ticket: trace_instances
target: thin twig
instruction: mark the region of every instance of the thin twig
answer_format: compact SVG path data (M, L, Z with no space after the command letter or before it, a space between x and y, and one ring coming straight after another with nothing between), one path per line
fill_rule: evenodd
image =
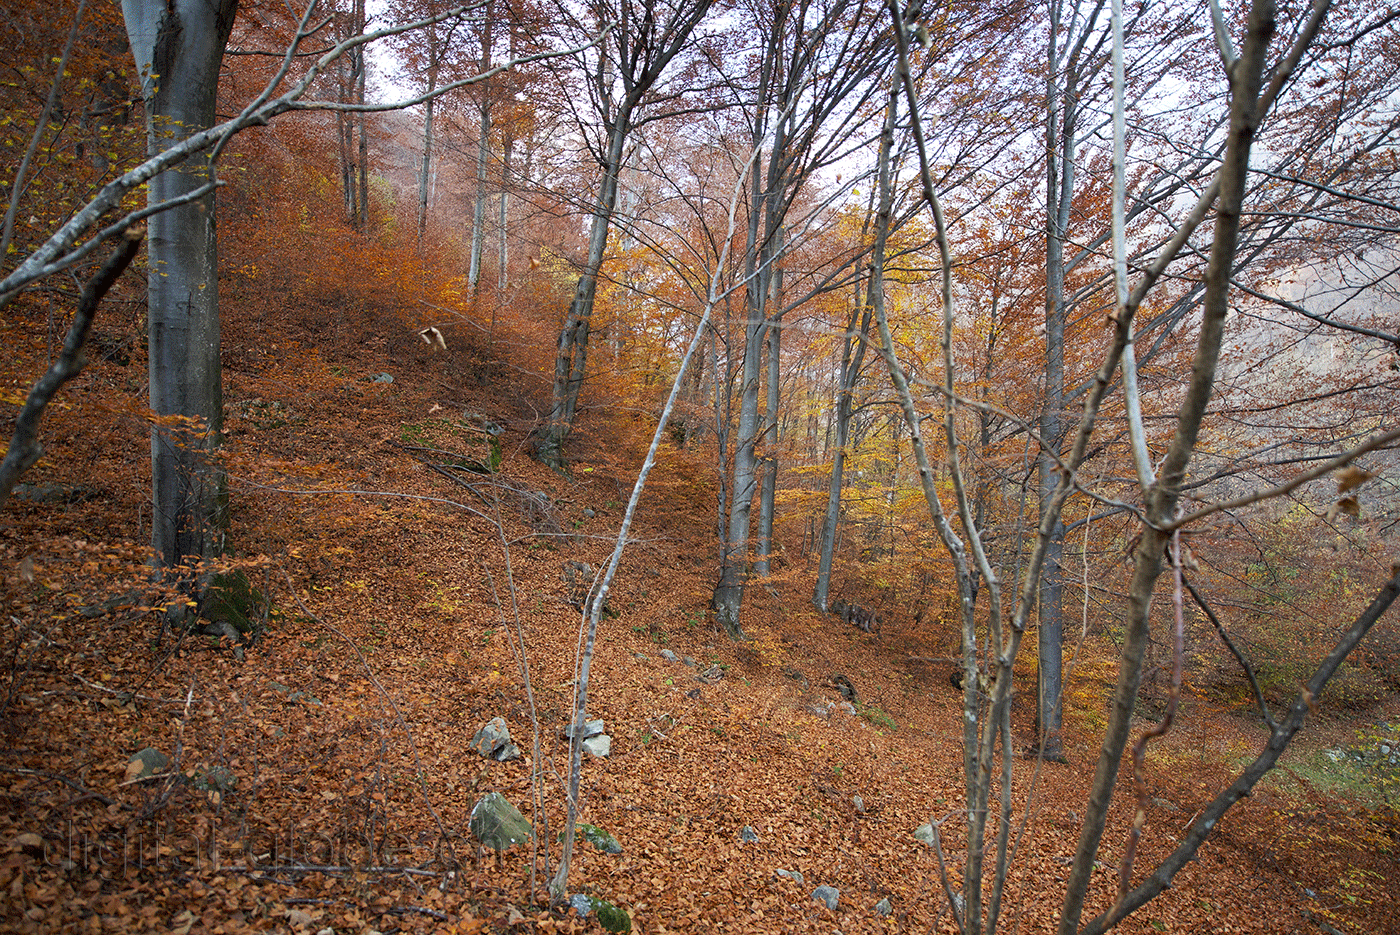
M1264 698L1255 672L1247 657L1239 650L1229 635L1220 619L1191 581L1183 573L1183 582L1198 606L1206 615L1213 625L1221 639L1242 667L1249 682L1262 718L1271 731L1278 730L1271 711Z

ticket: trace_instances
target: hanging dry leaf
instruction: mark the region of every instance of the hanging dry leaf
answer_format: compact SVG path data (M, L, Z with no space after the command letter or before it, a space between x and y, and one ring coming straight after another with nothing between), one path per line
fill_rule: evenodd
M1351 465L1341 470L1336 473L1338 493L1345 493L1358 487L1376 475L1356 465Z

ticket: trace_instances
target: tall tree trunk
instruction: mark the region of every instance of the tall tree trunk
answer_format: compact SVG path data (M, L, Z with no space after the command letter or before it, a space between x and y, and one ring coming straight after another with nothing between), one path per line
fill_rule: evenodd
M475 191L468 280L468 287L474 296L479 290L485 232L485 211L487 196L487 169L490 152L491 103L484 95L479 107L479 130L476 161Z
M762 458L763 476L760 497L757 554L754 567L756 573L761 576L770 575L773 550L773 533L778 462L776 445L780 437L781 339L782 271L780 267L771 270L769 302L778 310L770 327L766 342L768 352L764 425L762 438L767 454ZM782 254L783 231L779 229L775 235L774 256Z
M754 572L762 577L770 574L773 545L774 508L778 463L775 447L779 437L778 408L780 394L779 371L781 323L775 320L770 327L766 342L768 350L764 423L761 438L767 452L762 458L762 479L759 495L759 517L757 539L757 553L754 564Z
M367 114L361 110L358 115L359 138L358 143L358 190L359 196L357 228L361 233L368 233L369 228L368 209L369 194L368 179L368 161ZM367 60L362 46L355 51L357 66L355 94L357 103L362 106L366 103ZM366 25L366 0L354 0L354 28L357 33L362 33Z
M220 443L222 404L215 197L212 188L194 201L156 213L148 220L148 336L150 404L159 419L152 432L153 546L157 561L195 597L203 584L196 579L195 564L220 552L227 520L225 476L210 456ZM197 3L190 0L123 0L123 12L146 103L148 150L154 155L214 123L220 65L236 12L236 0ZM211 184L214 174L209 156L201 154L151 179L147 202L154 207Z
M711 0L690 0L666 6L651 0L619 5L608 47L598 62L593 91L607 142L600 161L603 174L594 204L588 250L575 294L563 323L558 342L550 413L547 421L533 432L534 454L539 460L561 471L567 467L563 445L572 427L585 370L587 343L597 284L616 202L626 140L633 128L636 113L671 62L692 43L692 33L708 12ZM615 85L620 85L624 96L614 105ZM599 6L600 24L607 16Z
M761 386L761 367L765 334L768 326L761 300L757 300L757 309L750 305L741 373L740 408L735 445L728 520L722 545L720 576L713 593L712 604L718 622L732 639L745 639L741 624L741 608L747 568L751 511L758 481L756 446L761 425L758 404Z
M357 218L357 209L356 182L353 150L354 128L354 114L337 110L336 115L340 160L343 201L345 221L353 225ZM353 102L353 89L342 89L341 99L343 103ZM351 80L353 86L353 76Z
M507 184L510 174L514 139L507 133L502 144L502 183L498 193L497 292L501 293L508 287L508 212L509 194Z
M435 98L430 98L425 104L422 155L419 177L417 213L417 251L422 254L429 204L429 192L433 139L433 126L435 106ZM430 94L435 90L436 80L436 68L432 68L429 73L428 90Z
M1064 248L1075 181L1074 157L1077 115L1074 96L1077 92L1076 59L1072 56L1063 76L1059 72L1059 2L1052 3L1046 96L1047 114L1046 147L1047 187L1046 220L1046 304L1044 397L1039 430L1044 447L1038 463L1041 517L1045 516L1058 481L1058 455L1064 432L1063 412L1065 391L1064 348L1066 318ZM1038 601L1038 670L1036 708L1037 748L1047 759L1063 759L1062 737L1063 591L1061 568L1064 529L1057 516L1046 548ZM1081 26L1086 31L1093 27L1091 21Z
M812 603L822 612L827 612L829 603L830 576L833 565L843 483L844 463L850 438L850 424L854 407L854 389L863 364L871 320L872 301L867 300L852 309L845 336L834 418L835 441L832 450L832 470L828 490L828 500L820 534L819 567ZM858 319L859 331L855 331Z
M559 471L567 466L563 445L572 426L585 371L587 348L598 278L605 256L609 230L617 199L618 183L626 138L631 128L630 109L620 111L611 128L597 199L594 206L587 253L577 286L558 338L551 410L548 421L535 432L536 458Z

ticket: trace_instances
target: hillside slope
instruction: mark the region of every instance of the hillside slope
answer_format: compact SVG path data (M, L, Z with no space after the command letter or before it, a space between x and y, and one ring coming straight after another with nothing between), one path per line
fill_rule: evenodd
M0 833L0 930L22 932L438 931L442 932L600 931L541 902L561 827L565 742L579 624L576 562L597 566L609 551L651 421L594 411L579 424L572 479L545 470L524 453L537 388L468 334L449 330L447 354L433 354L395 320L331 313L323 323L244 311L226 323L227 452L233 516L229 573L238 572L271 603L251 602L257 640L161 632L142 585L149 471L139 361L97 360L46 418L47 455L0 523L5 612ZM571 884L627 909L637 932L954 932L933 849L912 836L919 824L940 819L950 868L961 865L960 696L947 686L946 634L898 618L871 636L813 611L804 558L749 589L748 644L730 644L705 615L717 561L711 532L715 487L704 453L667 448L647 493L595 659L589 716L604 719L612 754L585 763L583 816L622 843L620 856L582 846ZM1168 894L1125 923L1123 932L1372 932L1400 930L1394 819L1302 790L1242 803ZM1097 741L1071 729L1069 765L1023 763L1014 793L1019 840L1005 930L1051 932ZM1182 726L1151 764L1152 807L1138 867L1162 855L1259 735L1226 714ZM482 855L466 829L473 804L487 791L499 791L536 822L538 847ZM7 401L40 370L48 347L41 320L5 320ZM500 715L525 755L502 764L468 750L474 731ZM1118 868L1102 867L1090 910L1108 906ZM1106 850L1116 861L1131 816L1120 808ZM166 759L144 775L132 756L149 747ZM840 888L835 912L811 897L819 884ZM1018 698L1019 745L1030 739L1030 705ZM838 675L855 688L860 705L844 708Z

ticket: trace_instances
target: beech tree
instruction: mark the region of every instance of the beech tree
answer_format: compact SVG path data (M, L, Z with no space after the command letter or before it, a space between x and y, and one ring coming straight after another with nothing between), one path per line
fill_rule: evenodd
M203 149L148 182L148 204L157 208L148 219L148 350L151 406L155 416L152 435L152 543L161 567L180 578L191 578L192 564L220 552L226 526L224 477L211 455L219 444L222 422L222 391L218 294L218 259L212 159ZM213 126L220 65L233 24L238 0L216 2L124 0L123 9L145 103L149 154L156 157Z
M774 292L775 275L795 236L787 231L804 223L790 214L815 172L833 163L863 140L863 117L870 112L888 62L887 37L864 4L841 0L825 5L777 3L754 10L764 27L759 64L747 87L734 87L747 125L748 138L759 161L750 176L749 213L743 261L747 286L732 466L726 500L727 514L721 513L721 562L711 603L718 623L734 638L742 638L741 605L749 567L751 509L759 488L759 445L776 431L777 330L788 307ZM769 349L769 393L763 394L765 349ZM766 398L768 417L760 416L760 397ZM769 458L766 472L776 472L776 462ZM772 513L771 494L765 508Z
M593 308L618 195L618 184L628 139L636 129L672 114L666 103L670 95L653 93L662 76L681 52L694 44L693 34L710 9L711 0L682 0L674 4L653 0L638 3L598 4L590 9L595 21L582 30L606 30L607 36L592 59L579 62L586 76L589 102L599 133L584 132L592 155L601 170L592 205L587 247L573 299L563 318L557 344L550 410L546 421L533 432L537 458L560 471L567 467L563 444L571 431L585 374Z

